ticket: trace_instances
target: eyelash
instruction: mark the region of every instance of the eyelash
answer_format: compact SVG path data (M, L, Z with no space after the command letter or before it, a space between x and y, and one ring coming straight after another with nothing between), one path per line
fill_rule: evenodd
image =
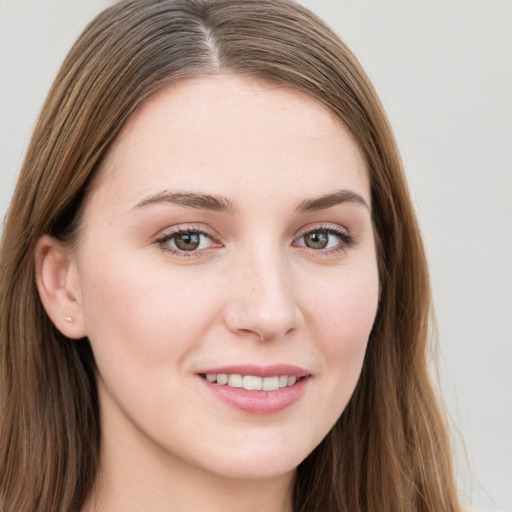
M345 251L354 245L356 242L355 238L346 231L330 225L320 225L310 229L305 230L296 240L300 240L307 235L317 232L324 232L329 235L333 235L338 238L339 242L335 247L328 249L316 249L310 248L304 245L297 245L300 247L304 247L315 253L316 255L325 256L335 255L341 251Z
M305 230L294 242L294 247L303 247L319 256L330 256L346 250L353 246L356 242L355 238L347 232L332 226L319 225L312 229ZM154 242L164 251L169 252L180 257L191 257L201 255L207 249L186 251L170 247L168 242L183 234L193 234L207 237L215 244L222 245L216 239L215 235L207 230L194 227L180 227L157 238ZM295 242L308 235L316 232L324 232L338 238L339 242L334 248L326 249L314 249L302 244L298 246Z
M155 240L155 243L159 245L162 250L181 257L193 257L202 254L204 250L192 250L190 251L175 249L169 246L169 241L176 239L179 235L186 234L193 234L207 237L215 244L221 245L216 239L215 235L207 230L194 227L181 227L164 234Z

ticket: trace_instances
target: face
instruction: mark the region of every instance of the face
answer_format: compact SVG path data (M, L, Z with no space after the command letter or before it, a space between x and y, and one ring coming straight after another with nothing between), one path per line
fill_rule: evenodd
M226 76L183 80L157 93L130 120L108 154L85 207L82 235L72 261L85 330L97 361L105 447L126 443L128 458L142 447L170 465L179 463L210 474L241 478L266 478L289 473L315 448L342 414L358 380L378 301L378 274L372 225L369 182L365 163L347 129L314 99L287 88Z

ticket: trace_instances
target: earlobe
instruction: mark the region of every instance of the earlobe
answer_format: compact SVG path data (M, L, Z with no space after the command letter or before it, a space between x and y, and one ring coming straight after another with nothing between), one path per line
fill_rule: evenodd
M74 258L61 242L52 237L45 235L38 240L35 253L35 267L36 283L42 303L48 315L58 330L67 337L75 339L83 338L87 335L82 308L78 270Z

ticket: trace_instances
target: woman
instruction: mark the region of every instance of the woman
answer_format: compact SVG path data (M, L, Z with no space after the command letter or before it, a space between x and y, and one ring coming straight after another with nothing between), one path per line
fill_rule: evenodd
M430 293L425 257L395 142L378 98L356 59L324 23L296 3L271 0L126 0L100 14L83 33L64 62L40 115L9 211L2 242L0 331L2 356L0 501L3 511L173 510L372 511L424 511L459 510L451 466L449 444L428 376L425 355L430 311Z

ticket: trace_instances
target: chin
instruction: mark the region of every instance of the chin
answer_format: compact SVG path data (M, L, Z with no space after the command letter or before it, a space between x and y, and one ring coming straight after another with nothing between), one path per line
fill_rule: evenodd
M225 478L237 480L270 480L292 475L300 462L285 464L277 462L275 458L264 461L259 461L247 460L239 464L230 464L229 462L225 464L216 465L210 468L210 472Z
M292 444L285 446L281 442L279 447L267 444L265 450L257 443L249 449L238 448L230 457L228 453L208 457L208 461L203 461L203 467L210 472L226 478L250 480L257 480L274 479L288 475L292 475L298 466L309 454L314 448L310 450L303 446L296 446Z

